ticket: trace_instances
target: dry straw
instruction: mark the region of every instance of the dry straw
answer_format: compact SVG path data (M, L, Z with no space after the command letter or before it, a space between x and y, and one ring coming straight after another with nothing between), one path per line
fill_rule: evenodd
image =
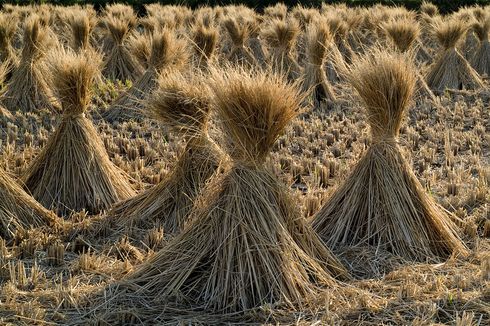
M471 62L474 69L481 75L485 75L490 78L490 43L489 39L490 31L490 13L485 15L477 22L473 24L473 30L479 41L479 44L475 52L472 57Z
M52 90L49 88L45 73L46 68L43 59L48 48L49 44L49 40L47 28L42 25L40 19L37 15L30 15L24 23L23 40L22 52L19 63L13 72L2 98L3 105L11 111L16 110L31 112L44 108L51 109L55 109L54 99L52 95Z
M250 30L249 25L246 20L233 17L229 17L223 21L223 27L227 30L229 37L231 41L231 47L230 51L228 55L228 59L232 64L247 65L252 68L256 63L255 59L251 51L247 45L250 35Z
M175 36L175 32L165 29L153 36L150 46L151 52L148 64L148 68L140 79L138 79L128 91L121 94L108 109L107 111L102 114L103 118L108 121L124 121L132 119L141 120L144 116L144 99L156 88L158 81L158 76L164 71L179 70L183 68L188 61L189 56L185 42Z
M214 63L216 58L216 51L219 38L219 30L212 26L208 26L203 23L196 23L191 32L193 50L193 56L194 64L200 69L205 70L209 69L207 68Z
M17 20L15 16L6 14L4 13L0 13L0 62L4 67L4 73L9 80L11 73L18 63L17 55L13 46L12 45L13 39L17 29Z
M420 7L420 12L425 14L431 17L433 17L439 14L439 10L437 6L432 3L425 1L423 1Z
M207 124L210 106L208 89L199 78L186 77L177 72L160 78L160 86L150 98L147 106L156 118L172 129L175 134L187 141L186 147L180 155L172 171L157 185L142 193L115 206L108 214L112 220L116 220L118 225L126 227L149 230L157 225L162 227L165 233L172 234L182 231L193 203L205 183L216 171L222 156L221 152L207 134Z
M290 20L286 21L278 19L274 19L263 29L262 36L269 48L270 60L272 68L276 73L287 76L288 80L293 81L297 80L301 73L300 68L293 54L293 50L295 46L300 29L296 20Z
M90 35L92 30L95 25L95 17L90 16L89 13L83 10L77 10L72 13L69 19L69 24L71 32L70 44L71 48L77 52L84 51L91 49L90 40Z
M300 98L296 88L284 83L282 79L270 74L254 74L233 70L214 72L210 81L214 96L214 104L224 126L223 131L230 144L227 148L233 162L223 174L216 175L204 189L189 217L192 221L181 234L171 240L165 247L134 271L121 285L131 289L130 299L154 301L147 304L164 308L168 303L177 304L182 311L203 310L213 313L236 312L276 303L297 307L317 294L320 286L336 286L332 276L346 276L346 272L299 214L285 187L264 165L265 161L272 146L288 124L298 113Z
M38 156L25 172L23 179L26 186L37 200L46 207L57 211L61 216L73 211L85 210L92 214L108 209L116 202L129 197L134 194L124 175L110 160L93 124L85 115L90 103L92 86L99 67L97 57L90 55L69 53L61 50L53 55L52 64L53 81L57 96L62 103L63 113L62 121L55 132L51 135L46 145Z
M103 75L112 80L119 80L124 81L128 80L135 81L141 76L143 69L128 47L127 40L131 30L135 23L135 21L131 19L118 18L109 15L103 19L103 21L105 28L105 44L104 46L106 54L104 67L102 71Z
M461 54L457 48L458 45L466 33L467 28L465 23L460 20L450 19L444 20L435 20L433 28L436 37L442 48L438 57L430 67L426 79L427 83L433 91L442 92L448 89L476 89L482 87L483 84L477 72L471 66Z
M403 18L405 19L393 20L386 23L382 26L389 39L395 46L399 52L409 54L420 49L415 47L420 33L420 26L414 19ZM434 104L439 105L439 100L430 89L422 75L417 68L415 72L416 76L416 99L422 99L429 98Z
M21 186L16 183L3 169L0 169L0 237L7 239L12 239L17 231L30 229L30 228L46 226L54 226L58 219L56 215L46 209L41 205L31 196L23 190Z
M401 125L416 85L415 69L411 63L411 58L404 54L393 54L375 49L363 57L356 60L351 67L348 78L364 102L371 131L372 144L343 184L335 191L315 217L313 221L314 228L329 246L360 246L371 245L377 248L383 249L410 260L424 261L445 257L456 251L465 252L465 247L458 236L457 228L446 211L437 204L425 191L408 164L397 140Z
M329 30L328 25L319 20L308 26L306 33L306 62L304 82L304 91L311 96L312 99L315 106L318 106L322 103L330 103L335 101L335 94L327 78L325 67L328 49L332 46L332 35Z

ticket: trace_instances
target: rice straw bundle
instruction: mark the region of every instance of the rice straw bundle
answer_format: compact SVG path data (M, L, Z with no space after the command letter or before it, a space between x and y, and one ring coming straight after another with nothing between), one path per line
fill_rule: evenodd
M304 92L311 96L316 107L323 103L330 103L335 101L335 94L327 78L325 68L325 63L327 55L327 50L331 47L332 37L327 24L318 21L310 25L306 33L306 62L304 84Z
M228 59L232 64L246 65L252 67L256 64L255 59L251 51L246 45L248 41L249 37L249 27L247 23L243 20L239 21L238 19L233 17L228 17L223 23L224 27L227 31L230 39L232 43L230 51L228 55Z
M490 43L489 39L490 29L490 12L480 20L473 25L473 30L479 41L478 47L471 60L471 63L474 69L481 75L485 75L490 78Z
M128 41L130 50L131 52L137 60L141 67L148 70L148 65L151 54L151 41L153 33L149 34L143 33L145 34L135 34L130 37Z
M143 69L131 52L126 42L134 22L113 17L114 16L108 16L104 18L103 22L105 26L105 39L109 40L105 45L106 57L104 67L102 72L104 76L112 80L119 80L124 81L128 80L135 81L141 76Z
M19 109L25 112L31 112L42 108L55 109L55 105L51 90L48 85L44 72L45 68L43 60L46 51L49 45L48 33L46 28L42 26L39 16L32 15L27 18L24 24L23 46L20 60L7 85L2 101L3 105L8 109L12 111Z
M346 22L337 16L329 15L326 17L326 21L332 34L334 38L334 42L344 61L350 63L353 55L353 51L347 41L349 34L349 27Z
M196 66L200 69L206 70L215 60L216 55L216 51L219 38L219 33L218 29L212 26L207 26L202 23L197 23L192 30L192 44L194 51L194 61Z
M432 3L425 1L423 1L420 7L420 12L425 14L431 17L433 17L439 14L439 10L437 6Z
M156 186L116 205L108 214L111 219L117 221L117 225L125 227L132 227L149 230L157 225L163 227L164 233L173 234L182 231L194 201L200 192L205 183L216 171L222 156L221 152L207 134L207 124L210 106L208 88L197 78L185 77L179 73L174 73L160 78L160 88L149 98L148 107L153 115L172 129L174 133L186 139L187 143L172 171Z
M428 85L434 91L442 92L446 89L476 89L482 87L483 84L478 74L458 51L457 46L466 32L467 29L465 24L458 20L442 20L436 22L434 28L435 35L442 47L442 51L429 69L426 79Z
M4 71L7 81L10 77L11 73L18 63L18 59L14 48L12 45L13 38L15 33L17 29L17 20L14 16L5 14L6 13L0 13L0 64L4 65Z
M61 216L73 211L85 210L91 214L96 214L102 210L106 210L115 202L130 197L134 193L122 172L110 161L103 144L91 122L85 115L90 102L93 83L99 67L97 57L92 55L67 53L60 50L53 59L53 81L57 96L61 101L63 109L63 116L60 124L38 156L28 168L23 177L25 185L39 202L46 207L57 211Z
M269 6L265 8L264 9L264 16L269 17L273 19L285 20L287 15L288 9L288 8L285 4L281 3L277 3L273 6Z
M56 215L46 209L41 205L31 196L27 193L11 178L7 174L3 169L0 169L0 237L7 239L12 239L17 230L27 229L35 227L48 226L52 226L58 221Z
M362 99L367 109L367 119L370 125L372 144L345 181L333 194L314 218L313 223L314 228L328 245L337 247L342 246L371 245L377 248L383 249L410 260L424 261L439 257L446 257L455 251L466 252L465 247L457 234L457 228L448 215L425 191L413 172L397 142L400 127L415 88L416 80L415 69L411 63L411 58L404 54L393 54L380 50L374 50L353 63L348 78Z
M185 42L176 38L175 34L171 30L165 29L160 32L155 34L151 41L151 53L148 64L148 68L140 79L135 82L130 89L119 96L102 116L106 121L124 121L132 119L138 120L144 118L144 101L147 95L151 93L157 85L158 75L164 70L169 71L175 69L180 70L188 60L188 53Z
M234 70L214 72L211 85L214 95L215 106L224 124L224 137L231 142L228 151L233 161L224 174L215 175L203 191L190 215L191 222L182 233L171 239L165 247L135 270L120 286L136 293L127 294L140 302L147 300L158 309L176 301L180 310L205 310L213 313L236 312L278 302L298 308L310 296L317 294L320 285L335 286L336 282L331 275L346 276L343 268L300 216L285 188L264 164L269 151L281 132L298 112L299 97L296 88L286 85L281 78L268 74L252 74Z
M276 19L271 21L267 27L262 31L262 35L269 48L270 58L273 70L277 73L287 76L290 81L296 80L300 75L300 68L292 53L292 51L295 45L299 31L299 24L294 20L285 21Z
M266 53L260 38L260 29L261 31L260 25L262 21L260 17L255 14L248 17L247 22L248 27L250 35L247 44L248 47L251 51L255 60L259 67L265 69L267 64L266 61Z
M398 51L404 53L408 53L414 50L414 47L420 34L420 28L417 22L411 19L401 19L397 20L393 20L382 25L385 32ZM429 98L434 104L439 105L439 100L430 89L422 75L417 68L415 72L416 76L416 99L423 98ZM419 49L415 49L416 52Z
M70 18L69 23L71 31L71 40L70 44L71 48L77 52L84 51L91 49L90 40L90 34L92 30L95 25L95 17L91 17L86 11L82 10L75 11Z

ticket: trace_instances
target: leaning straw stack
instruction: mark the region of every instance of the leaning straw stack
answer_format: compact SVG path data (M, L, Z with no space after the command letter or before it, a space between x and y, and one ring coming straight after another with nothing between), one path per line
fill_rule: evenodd
M428 86L435 92L442 92L448 89L469 89L469 90L481 88L483 84L477 72L471 66L461 54L457 48L462 39L465 34L467 29L463 21L451 19L436 21L434 24L434 32L436 37L442 48L441 52L435 61L430 67L426 79Z
M285 21L283 20L275 19L270 22L268 26L264 27L262 34L264 41L268 45L270 58L269 58L273 71L276 73L287 76L289 81L296 81L301 74L301 70L292 53L296 43L299 31L299 24L294 20Z
M332 45L332 36L326 24L319 21L317 21L308 26L306 33L306 66L304 70L305 75L303 84L304 92L310 96L313 101L314 106L318 107L321 103L330 104L335 101L335 95L333 90L327 79L325 66L327 55L327 51Z
M110 208L114 203L132 196L134 193L123 174L110 160L93 124L85 115L90 103L93 83L99 67L97 58L92 55L66 53L60 50L52 60L53 81L57 96L61 101L63 109L63 116L60 124L38 156L25 172L23 179L26 187L41 204L48 208L56 211L60 215L65 215L71 212L85 210L91 214L95 214Z
M207 124L210 106L208 88L197 78L185 77L179 73L174 73L160 78L158 91L150 97L147 105L149 110L159 120L169 127L178 137L186 140L187 144L176 163L172 171L156 186L132 198L117 204L107 215L120 226L147 230L157 226L163 227L164 232L168 234L174 234L182 231L194 201L200 192L205 183L216 171L222 156L221 152L207 134Z
M46 80L45 72L46 68L43 59L48 48L49 44L47 28L42 25L40 18L36 15L32 15L27 18L24 24L22 52L19 63L12 73L11 78L7 84L5 92L2 97L2 102L5 107L11 111L20 110L26 112L32 112L43 108L50 109L55 109L54 98Z
M119 285L117 295L130 301L131 305L144 302L143 307L153 307L156 313L165 307L177 305L175 313L192 311L207 312L215 314L237 312L276 303L297 307L317 294L320 286L336 287L336 282L331 276L347 276L344 269L300 216L284 185L265 167L265 161L272 146L286 126L297 114L300 100L297 89L285 84L281 78L268 74L252 74L234 70L214 72L211 79L215 107L225 127L223 131L230 143L227 150L233 161L224 173L215 176L204 189L189 217L191 221L182 233L169 241L165 247L140 266ZM172 318L170 311L166 318Z
M7 174L3 169L0 169L0 237L8 240L12 239L17 231L30 229L30 228L46 226L54 226L58 219L56 215L46 209L27 193L11 178Z
M185 42L179 39L178 40L172 30L165 29L154 35L151 41L151 54L148 64L148 68L140 79L138 79L128 91L121 94L107 110L101 115L104 119L111 122L115 121L140 120L145 116L144 107L145 98L154 90L157 85L159 75L164 71L179 70L183 68L188 61L188 53Z
M482 17L480 21L474 23L473 28L475 34L479 40L479 44L476 51L473 55L471 61L472 66L481 76L485 75L488 79L490 76L490 43L489 39L490 31L490 12Z
M457 228L448 215L425 191L413 172L398 144L397 139L403 118L410 103L416 82L415 70L408 56L403 54L392 54L379 50L373 50L364 57L359 59L351 66L348 78L362 99L367 109L367 118L371 128L372 145L357 164L348 178L333 194L314 218L313 227L330 247L369 245L387 250L406 259L421 261L447 257L456 251L465 252L465 247L458 235Z

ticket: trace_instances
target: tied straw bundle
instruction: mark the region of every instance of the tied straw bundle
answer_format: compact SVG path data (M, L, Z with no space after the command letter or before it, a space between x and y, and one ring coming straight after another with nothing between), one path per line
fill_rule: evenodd
M90 102L92 86L99 67L100 60L92 55L90 57L83 53L77 54L61 50L54 54L52 72L56 94L62 103L63 111L62 121L38 156L25 172L23 178L25 185L37 200L46 207L57 211L61 216L73 211L87 210L92 215L108 209L116 202L129 197L134 194L124 175L110 160L93 124L85 115Z
M404 54L393 54L375 49L353 63L348 78L362 99L367 109L367 118L371 127L372 145L357 164L347 179L333 194L314 218L313 226L327 244L333 247L345 246L368 245L384 249L409 260L424 261L438 257L446 257L455 251L465 252L466 250L458 235L457 228L448 215L425 191L408 164L397 142L397 138L403 118L415 89L416 79L410 57Z

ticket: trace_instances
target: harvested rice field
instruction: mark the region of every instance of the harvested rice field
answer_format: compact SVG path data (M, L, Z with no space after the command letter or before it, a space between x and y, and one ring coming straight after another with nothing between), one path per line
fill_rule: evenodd
M241 6L190 8L147 4L143 13L123 4L108 5L97 12L92 6L3 6L0 13L0 319L2 325L426 325L490 325L490 7L466 7L449 14L440 14L437 7L425 1L418 11L379 5L367 8L327 5L317 8L270 6L260 12Z

